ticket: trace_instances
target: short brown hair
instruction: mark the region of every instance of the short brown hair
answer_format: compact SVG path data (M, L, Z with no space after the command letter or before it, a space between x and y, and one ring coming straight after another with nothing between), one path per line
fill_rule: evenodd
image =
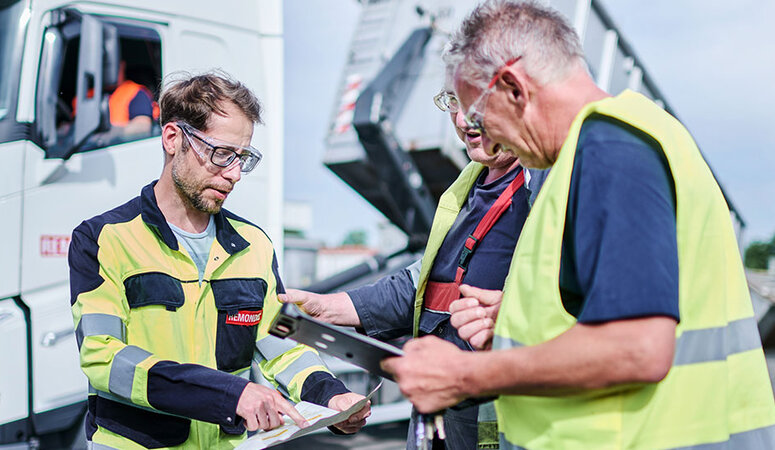
M224 72L220 71L211 71L197 75L193 75L186 73L176 73L170 76L165 85L159 101L160 109L160 121L162 126L172 121L183 121L195 128L201 130L205 130L209 119L213 113L221 115L225 114L221 103L228 100L244 113L246 117L254 123L262 123L261 114L262 108L260 102L250 89Z

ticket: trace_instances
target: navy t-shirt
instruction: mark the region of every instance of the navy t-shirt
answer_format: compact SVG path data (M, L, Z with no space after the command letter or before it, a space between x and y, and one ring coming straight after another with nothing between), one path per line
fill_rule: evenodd
M129 119L131 120L138 116L144 116L153 117L153 108L152 99L146 91L141 89L136 94L129 104Z
M516 243L529 211L528 192L523 185L513 196L512 203L479 243L471 257L463 283L485 289L502 289L510 264ZM483 183L488 171L481 173L456 219L443 241L430 273L429 280L437 282L451 282L455 280L460 255L466 240L474 231L479 223L501 194L523 169L518 167L491 183Z
M398 273L382 279L371 285L348 291L366 333L370 336L385 340L404 336L412 332L415 289L410 271L404 270ZM527 189L523 186L515 192L510 206L481 241L472 255L463 282L483 289L502 289L519 235L529 210ZM500 195L523 169L519 166L493 182L483 183L488 173L485 169L476 181L439 250L429 277L431 281L447 282L454 281L460 255L465 241ZM466 344L458 337L455 329L448 324L449 314L435 313L426 310L421 314L420 332L434 334L465 348ZM537 184L531 182L531 187L540 188Z
M523 185L514 195L510 206L478 244L471 256L468 268L461 283L484 289L495 290L502 289L507 275L517 241L530 209L528 201L529 193ZM523 169L518 167L496 180L485 184L486 170L480 175L456 219L440 247L429 276L429 281L440 282L454 282L461 253L466 240L473 232L500 195ZM437 313L426 310L421 314L420 329L423 333L445 334L445 329L437 330L438 325L449 319L449 314Z
M678 265L675 212L675 190L668 164L657 142L642 132L608 117L594 116L585 121L581 130L573 168L563 242L560 276L560 290L565 309L583 323L596 323L614 320L650 316L668 316L679 320L678 299Z

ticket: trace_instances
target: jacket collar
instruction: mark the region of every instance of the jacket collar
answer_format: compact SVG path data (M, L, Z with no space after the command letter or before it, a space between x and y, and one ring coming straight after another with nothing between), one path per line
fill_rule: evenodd
M141 192L141 213L143 221L154 229L162 241L172 250L179 250L178 240L169 226L163 214L159 208L155 195L154 188L158 180L157 179L144 187ZM222 211L214 215L214 220L216 227L216 239L226 252L231 255L243 250L251 244L236 231L227 218L225 210Z

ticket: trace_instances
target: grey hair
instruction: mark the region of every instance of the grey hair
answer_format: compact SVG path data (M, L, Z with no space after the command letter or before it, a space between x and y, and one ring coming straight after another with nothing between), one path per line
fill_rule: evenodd
M451 71L471 84L484 88L496 72L510 60L520 57L526 73L539 84L547 84L564 79L579 64L584 65L584 55L578 35L562 14L551 8L533 1L487 0L478 6L466 17L445 48L442 56L449 72Z

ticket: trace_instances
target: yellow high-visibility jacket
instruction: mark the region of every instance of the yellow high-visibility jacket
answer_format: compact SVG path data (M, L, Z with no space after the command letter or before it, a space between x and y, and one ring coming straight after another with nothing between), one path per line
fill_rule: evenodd
M727 204L716 181L687 130L677 120L642 95L627 91L617 96L588 104L576 117L558 157L525 224L505 284L502 304L495 326L494 351L536 345L555 338L575 325L576 319L564 309L559 288L561 250L576 147L583 121L593 114L606 116L642 131L658 143L667 160L674 181L676 198L676 225L679 269L679 301L680 321L676 329L675 355L670 371L661 382L624 389L593 390L575 395L552 397L505 395L495 401L503 448L558 449L610 449L715 448L754 449L775 448L775 402Z
M201 284L198 269L187 251L180 245L158 207L153 190L154 182L142 189L141 195L110 211L81 223L73 232L69 255L72 309L82 369L90 381L86 436L99 448L233 448L245 439L245 428L235 409L239 398L248 381L252 361L255 356L264 377L287 394L293 401L306 400L325 405L332 396L347 391L328 371L314 349L267 335L268 326L280 308L276 293L283 290L271 241L260 228L224 210L214 216L216 232Z

